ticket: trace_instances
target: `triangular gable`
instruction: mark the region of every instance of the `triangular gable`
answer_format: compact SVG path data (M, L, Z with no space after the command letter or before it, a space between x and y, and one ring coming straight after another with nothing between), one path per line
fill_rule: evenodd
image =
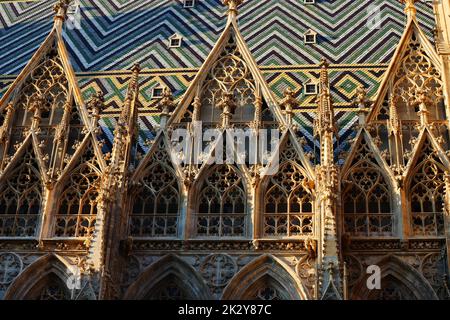
M58 183L65 183L66 178L81 164L85 163L94 169L99 176L101 176L102 172L101 162L95 152L95 145L89 135L84 137L84 138L77 147L75 152L70 159L67 159L68 161L64 169L59 176Z
M56 54L52 54L52 58L57 58L63 69L68 83L69 90L73 95L76 105L80 108L80 112L82 115L83 122L88 123L88 112L79 106L84 106L84 102L77 82L76 77L68 57L68 53L62 36L62 31L55 26L45 40L32 57L26 66L22 70L3 96L0 100L0 110L2 110L7 104L13 100L16 95L20 94L23 85L27 80L39 64L41 64L53 50Z
M450 168L450 161L442 147L438 144L434 135L428 128L423 128L417 139L417 141L412 151L411 152L411 156L406 166L403 176L406 179L411 177L418 163L422 157L432 156L430 152L435 152L436 161L441 163L446 169Z
M0 175L0 183L4 182L5 179L8 179L9 175L14 169L18 167L23 163L27 153L31 154L31 158L33 159L35 169L39 171L39 176L42 177L45 173L44 169L40 165L38 161L35 161L39 158L36 155L35 149L33 148L32 137L30 133L24 140L21 146L17 150L13 156L3 169ZM43 185L45 181L44 178Z
M284 162L291 161L299 165L310 180L315 180L315 171L310 161L307 160L302 149L294 135L291 128L289 130L284 133L281 138L276 153L273 153L272 158L264 169L263 172L264 175L269 176L273 173L277 172L277 165L283 165Z
M170 146L169 141L166 136L164 131L161 130L155 139L149 151L141 161L136 169L133 174L132 179L137 180L144 174L148 168L158 161L167 165L176 173L181 177L184 175L179 165L175 162L173 158L175 155L172 151Z
M394 175L386 161L381 157L381 153L375 144L370 134L366 130L364 127L358 133L355 139L355 141L345 162L343 166L341 172L343 180L348 172L352 167L357 166L362 162L366 162L373 166L378 167L386 176L387 180L394 181Z
M396 77L402 69L402 61L408 54L408 46L414 41L413 36L419 44L421 51L423 51L429 62L436 70L442 70L439 57L434 48L420 27L416 19L414 18L408 21L399 43L379 89L374 105L369 114L367 120L368 122L376 120L386 100L388 93L392 88Z
M53 28L47 37L14 81L0 100L0 113L9 105L13 110L13 119L4 130L8 131L15 126L18 119L24 119L19 125L31 128L35 131L33 135L33 143L37 149L38 160L50 168L56 166L46 161L53 161L51 153L55 153L53 145L56 140L56 135L60 134L60 139L64 140L67 133L72 127L72 119L79 118L84 129L80 129L83 136L90 136L93 142L94 151L102 167L106 166L95 132L94 124L85 105L72 67L69 58L62 34L63 11L59 7ZM54 140L51 133L40 130L41 122L36 125L32 125L33 112L30 107L34 102L41 114L42 118L53 119L52 126L57 126ZM68 155L52 155L58 158ZM22 116L24 106L28 108ZM71 147L76 141L70 141ZM73 132L69 132L69 136L73 136ZM45 118L44 113L50 113ZM55 171L60 169L55 167Z
M203 91L202 87L209 74L212 69L221 58L223 54L227 54L227 50L231 46L236 45L235 52L238 52L239 57L235 56L233 58L241 58L255 83L255 90L266 102L272 113L277 121L284 124L285 122L281 112L278 107L273 95L266 82L240 32L235 18L230 17L228 20L226 27L209 55L192 82L176 108L168 122L169 126L174 123L180 122L183 117L188 110L195 98Z

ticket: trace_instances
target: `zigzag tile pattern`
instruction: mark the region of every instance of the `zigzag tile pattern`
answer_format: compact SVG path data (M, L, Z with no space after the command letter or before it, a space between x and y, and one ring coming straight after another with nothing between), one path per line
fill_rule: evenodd
M220 0L199 0L194 8L183 8L182 0L80 0L81 30L67 28L65 36L75 71L123 70L138 62L144 67L149 69L170 68L193 68L201 65L216 41L225 23L225 9ZM402 4L395 0L329 0L317 1L315 5L308 5L298 0L248 0L241 6L240 23L242 32L259 65L286 65L315 64L324 56L334 63L385 63L389 60L400 37L405 21ZM0 74L18 74L51 28L53 1L0 4ZM419 3L419 18L429 37L434 24L432 9L429 3ZM318 33L318 44L305 46L302 33L311 28ZM182 48L168 48L168 38L176 32L183 36ZM369 4L379 7L380 28L371 28L374 15L367 11Z
M247 0L240 8L239 24L243 35L275 96L280 100L285 89L289 87L295 90L300 103L295 120L301 125L299 135L307 138L305 151L317 154L312 161L317 163L319 147L312 134L315 108L314 97L303 94L302 85L308 79L317 79L319 75L316 64L324 56L331 62L330 79L340 137L336 144L336 156L349 148L347 139L354 134L354 124L358 121L352 101L356 89L360 84L368 88L369 97L374 97L403 30L405 19L402 5L396 0L317 0L315 5L305 5L301 0ZM182 96L217 40L225 23L225 9L220 0L199 0L193 9L183 9L182 0L81 0L81 29L65 28L65 38L73 66L77 74L84 98L88 98L95 91L103 91L107 108L101 120L105 143L104 152L111 149L116 121L125 98L130 74L128 68L138 61L143 68L140 81L142 109L139 121L140 131L140 152L145 153L148 149L146 141L153 139L153 128L159 124L158 111L153 107L152 89L160 85L169 86L177 98ZM0 3L0 97L31 57L51 29L53 13L52 9L53 1ZM419 21L431 41L434 19L431 3L418 3ZM304 45L303 34L308 28L318 32L318 42L313 45ZM168 38L175 33L183 36L182 48L168 48ZM373 17L379 17L380 26L373 28ZM366 9L372 4L377 8L375 15Z

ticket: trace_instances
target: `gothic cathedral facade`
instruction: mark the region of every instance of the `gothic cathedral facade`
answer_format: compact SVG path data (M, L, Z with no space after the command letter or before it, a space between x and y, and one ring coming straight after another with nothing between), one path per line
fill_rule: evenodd
M449 299L450 231L450 1L389 0L381 1L355 0L321 1L291 0L142 0L124 1L96 0L37 1L0 3L0 299L113 299L284 300ZM379 286L369 287L367 278L379 273ZM232 161L218 161L232 146L231 150ZM247 133L243 139L230 136L230 131ZM216 138L195 140L212 131Z

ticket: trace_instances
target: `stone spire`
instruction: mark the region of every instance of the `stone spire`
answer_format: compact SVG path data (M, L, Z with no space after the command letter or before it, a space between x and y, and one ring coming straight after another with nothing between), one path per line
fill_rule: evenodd
M337 136L337 130L334 117L334 110L331 99L330 90L328 71L329 64L327 60L323 59L320 64L320 92L317 99L318 108L317 117L314 128L315 130L315 135L320 137L321 145L321 164L334 164L333 153L333 135Z
M338 169L334 162L334 148L333 144L334 138L338 139L330 90L328 70L329 63L324 59L320 62L320 92L317 99L318 108L317 117L314 126L315 136L319 138L321 147L320 151L321 157L321 161L316 170L317 181L316 182L320 215L322 223L321 237L322 239L322 246L319 256L319 283L318 298L326 300L343 298L342 289L342 284L340 272L340 257L338 249L338 240L336 227L337 205L337 198L336 196L339 192Z
M130 163L136 135L139 100L139 78L140 66L136 63L132 68L132 75L130 80L126 99L115 129L113 146L110 165L105 169L102 179L102 187L100 191L98 199L95 229L89 248L88 262L96 272L100 272L100 280L99 299L106 299L112 297L116 297L118 293L117 285L112 279L111 273L115 272L114 265L110 262L118 258L114 256L118 249L118 244L113 242L114 235L120 228L121 218L120 220L121 205L123 201L124 190L127 184Z
M132 68L132 75L129 83L126 100L116 127L112 155L112 165L118 165L129 157L130 148L135 135L136 124L137 122L139 99L139 86L138 81L140 70L139 64L135 64ZM115 169L121 169L120 167Z

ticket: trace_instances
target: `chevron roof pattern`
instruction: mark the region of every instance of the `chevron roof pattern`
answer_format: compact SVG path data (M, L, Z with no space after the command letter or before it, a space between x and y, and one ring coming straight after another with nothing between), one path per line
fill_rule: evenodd
M340 141L335 144L338 153L348 148L346 139L354 134L353 127L357 119L352 101L357 87L364 84L370 97L374 97L403 31L406 20L402 5L396 0L316 0L316 4L308 5L300 0L246 0L240 7L239 24L241 32L275 96L280 100L284 90L289 87L296 91L301 102L296 119L301 126L300 133L308 139L306 150L314 153L318 147L312 136L315 104L314 97L305 95L302 88L305 81L319 79L317 64L323 56L330 61L330 79L333 99L337 113L336 117L340 130ZM140 63L142 70L140 80L142 108L139 121L141 152L147 152L146 141L153 138L153 129L159 122L158 111L153 107L152 90L159 85L169 86L177 98L181 97L218 39L226 21L226 9L221 0L196 0L195 8L183 8L183 0L80 0L80 29L66 27L64 38L85 99L98 90L104 93L107 107L101 121L105 137L105 150L110 149L116 120L124 101L130 75L129 69L135 63ZM53 0L0 3L0 98L49 33L53 22ZM435 25L433 10L429 2L417 2L419 21L429 39L433 42L432 31ZM168 38L176 33L183 37L182 47L169 49ZM317 44L304 44L303 34L310 29L317 33Z
M199 68L215 43L225 23L226 10L219 0L197 0L195 8L183 8L183 0L80 0L81 29L67 29L65 37L75 71L79 72L129 69L136 62L149 69L172 68ZM324 56L332 63L386 63L393 53L405 23L403 5L396 0L330 0L318 1L313 5L308 5L298 0L247 0L240 8L240 28L258 64L271 66L315 64ZM0 3L0 74L16 74L20 71L48 33L52 24L52 1ZM435 21L430 3L418 3L419 18L429 36ZM318 33L318 43L313 45L304 44L303 35L310 28ZM179 48L169 48L167 39L175 33L183 35L183 45ZM379 10L380 28L371 28L376 14L368 13L368 5L375 5Z

